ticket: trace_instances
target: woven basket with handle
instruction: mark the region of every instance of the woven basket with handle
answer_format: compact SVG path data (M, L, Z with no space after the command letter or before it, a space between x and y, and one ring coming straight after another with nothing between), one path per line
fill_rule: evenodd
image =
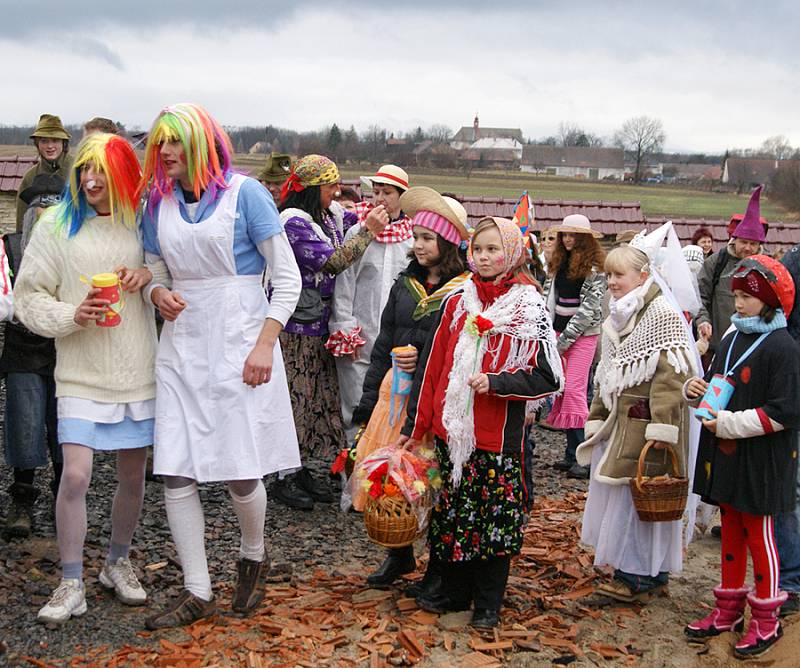
M630 480L630 488L634 503L639 519L643 522L657 522L672 521L681 519L686 505L689 485L689 478L681 477L676 453L671 445L667 445L674 475L666 475L654 477L647 477L643 475L646 454L652 446L652 442L647 442L641 452L638 462L636 477Z
M417 516L411 505L404 497L400 496L382 496L376 499L371 497L367 501L363 515L368 536L373 542L388 548L397 548L411 545L420 533Z

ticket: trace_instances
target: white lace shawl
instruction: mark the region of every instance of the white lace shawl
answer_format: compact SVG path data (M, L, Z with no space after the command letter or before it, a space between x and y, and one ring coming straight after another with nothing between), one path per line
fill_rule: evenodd
M445 395L442 421L447 433L450 458L453 465L451 480L456 488L460 483L463 466L475 450L474 391L468 386L468 377L481 371L481 362L488 352L492 373L498 373L516 369L531 370L535 365L535 356L539 345L544 349L547 361L560 388L563 384L563 374L561 360L556 348L556 338L542 297L533 286L516 285L498 298L484 310L473 281L469 280L464 283L462 295L454 310L451 328L455 328L462 316L473 317L479 315L491 321L494 325L484 336L478 337L472 333L466 322L459 333ZM504 339L510 343L507 355L501 361L500 356ZM508 337L496 337L492 348L488 346L490 334L504 334Z
M665 352L668 361L677 373L685 373L690 370L695 375L699 375L693 343L689 340L683 316L675 311L663 295L658 295L649 303L640 321L621 343L617 344L604 328L601 359L595 374L596 385L605 408L612 410L613 398L625 390L651 380L656 371L661 353Z

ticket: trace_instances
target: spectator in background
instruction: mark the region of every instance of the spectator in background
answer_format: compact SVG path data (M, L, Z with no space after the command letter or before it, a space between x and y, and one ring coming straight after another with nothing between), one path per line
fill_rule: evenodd
M26 172L19 186L16 204L16 232L23 232L23 218L30 207L44 208L58 202L68 174L69 163L68 149L71 136L63 126L59 117L51 114L42 114L34 131L30 136L36 146L39 156L38 162ZM42 211L36 211L37 215Z
M119 126L115 122L110 119L102 117L95 117L85 123L83 135L84 138L95 133L104 133L117 135L121 134Z
M47 467L48 459L53 464L52 494L55 505L62 469L62 452L58 443L54 371L56 355L53 339L37 335L14 318L6 325L4 346L0 358L0 373L6 381L5 422L4 436L5 462L13 471L13 482L9 489L11 501L3 531L7 537L28 537L33 529L34 506L39 494L34 482L37 468ZM40 161L23 176L17 200L17 232L5 236L3 240L14 282L18 273L25 246L38 217L43 210L59 202L68 174L69 161L67 155L70 134L66 131L57 116L43 114L31 136L39 152Z
M705 258L707 258L713 254L713 239L711 230L707 227L701 225L694 233L691 239L691 245L699 246L702 250Z
M550 230L543 230L541 238L541 250L544 260L545 270L549 266L553 253L557 239L557 233Z
M339 193L340 193L336 200L346 211L356 212L358 204L362 202L362 198L358 194L353 188L345 187L341 187Z
M578 465L575 454L578 446L584 439L584 427L588 414L588 380L598 341L602 318L602 304L606 287L606 279L603 270L605 255L598 241L602 234L591 229L590 219L581 214L573 214L565 217L561 225L550 229L549 233L557 233L554 252L548 267L548 279L544 287L548 309L558 338L557 350L565 361L565 384L563 393L557 396L548 417L548 422L552 427L565 430L567 442L563 460L553 465L557 470L566 471L570 477L585 479L589 477L589 467Z
M348 441L352 441L359 427L353 423L352 415L360 400L373 346L380 330L380 318L395 279L408 265L408 254L413 245L411 220L402 210L399 197L409 189L408 173L396 165L382 165L373 176L362 177L362 182L371 185L373 193L371 202L362 202L355 208L361 223L373 208L383 207L390 221L359 259L337 277L331 310L330 325L331 338L326 346L336 358L336 366L341 395L342 414ZM345 243L359 233L361 226L356 225L345 233Z
M272 196L276 205L281 204L281 187L289 176L291 172L292 164L291 157L287 154L273 153L267 158L265 166L258 174L258 180L265 186Z
M699 335L710 341L710 351L713 353L730 325L730 320L735 310L734 297L731 285L731 278L740 260L761 252L762 245L766 238L766 228L759 216L761 185L753 191L745 214L733 231L726 247L706 258L704 265L698 276L698 283L702 305L696 319Z

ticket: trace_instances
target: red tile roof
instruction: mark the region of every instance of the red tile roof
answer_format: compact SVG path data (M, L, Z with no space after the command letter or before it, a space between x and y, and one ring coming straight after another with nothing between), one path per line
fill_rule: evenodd
M534 199L536 230L544 230L560 223L567 214L580 213L587 216L595 229L612 239L617 233L627 230L654 229L670 219L662 216L645 216L641 210L639 202L593 201ZM499 197L457 196L467 210L470 227L474 226L482 217L489 216L512 217L517 200ZM688 244L696 229L701 226L709 227L713 235L715 251L721 248L728 239L727 226L729 220L716 220L681 218L672 217L672 221L682 244ZM800 242L800 223L770 222L766 245L767 251L787 250ZM343 184L360 189L360 182L347 181Z
M16 193L16 192L24 174L36 163L38 158L33 156L0 156L0 192Z

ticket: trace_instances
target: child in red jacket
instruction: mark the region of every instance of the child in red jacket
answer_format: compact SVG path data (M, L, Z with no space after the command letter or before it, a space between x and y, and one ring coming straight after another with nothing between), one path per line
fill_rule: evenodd
M473 627L491 628L497 625L512 556L519 554L522 544L524 486L522 458L526 401L540 402L562 386L562 372L554 334L538 285L527 269L524 243L518 226L510 220L490 217L478 222L467 256L474 276L444 302L419 363L401 441L407 447L432 430L444 484L431 516L430 535L433 554L443 563L443 593L416 598L421 608L434 612L468 609L474 602Z

